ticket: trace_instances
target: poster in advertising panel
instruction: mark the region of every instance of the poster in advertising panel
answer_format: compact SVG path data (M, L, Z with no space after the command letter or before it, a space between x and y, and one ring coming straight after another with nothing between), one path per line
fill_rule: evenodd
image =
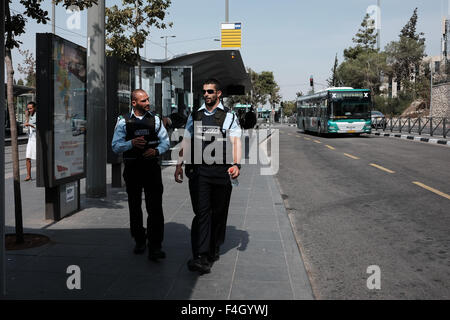
M54 96L54 164L54 180L68 178L85 173L85 162L84 151L85 151L86 119L86 52L64 40L60 38L53 38L53 45Z

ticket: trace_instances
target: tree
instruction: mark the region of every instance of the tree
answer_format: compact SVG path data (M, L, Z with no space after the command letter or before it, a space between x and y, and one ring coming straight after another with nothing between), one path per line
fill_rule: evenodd
M411 81L415 82L419 80L422 63L425 56L425 38L422 37L424 33L416 33L416 26L418 17L416 8L407 24L401 30L398 41L392 41L387 45L385 50L388 55L388 62L391 67L391 72L388 76L396 78L398 84L405 89L410 87Z
M297 98L303 96L303 92L301 91L297 92L296 91L296 96Z
M339 65L338 62L337 55L336 53L334 65L330 72L332 72L331 77L326 80L329 87L334 87L338 86L339 81L338 80L337 73L337 69Z
M171 4L171 0L122 0L122 8L119 9L116 5L105 10L106 18L106 45L112 49L105 54L116 56L127 62L138 66L139 78L139 87L142 88L142 76L141 59L139 50L143 48L147 37L150 33L150 28L155 27L159 29L165 29L167 26L172 27L172 22L167 24L163 22L166 15L166 11Z
M24 60L23 64L19 64L18 67L18 71L26 75L26 86L33 87L37 86L36 85L36 72L35 74L36 66L36 62L34 58L32 53L29 52L29 50L22 50L19 48L19 52L23 57L24 55Z
M360 28L355 36L352 40L356 45L355 47L351 47L347 49L344 49L344 55L345 59L354 59L361 53L365 51L378 51L375 48L377 40L377 33L376 33L369 15L367 13L364 18Z
M296 114L296 102L294 101L283 101L283 112L287 117L292 116L295 112Z
M270 95L271 89L267 82L268 80L266 73L258 73L254 71L250 68L247 69L252 85L252 91L244 95L240 95L230 96L227 101L227 106L230 108L237 103L246 104L250 104L256 108L260 105L264 105L268 100L268 96ZM273 79L273 73L272 75L272 81Z
M47 11L42 10L40 1L32 0L20 0L20 2L25 8L24 13L11 14L10 6L11 0L5 1L5 58L7 85L7 101L10 124L12 157L13 167L15 213L16 233L16 243L23 243L24 240L23 235L22 209L20 183L19 160L17 137L17 132L16 113L13 95L14 71L11 50L14 48L19 48L21 43L17 38L25 32L25 28L28 17L34 20L38 23L46 24L49 19ZM56 5L64 1L64 7L76 6L81 10L91 6L97 4L97 0L55 0Z
M378 94L381 83L382 75L385 74L388 69L386 62L386 54L382 52L380 53L376 51L368 51L360 53L355 59L346 60L338 66L337 73L338 77L342 81L342 85L357 88L367 88L371 89L372 94Z

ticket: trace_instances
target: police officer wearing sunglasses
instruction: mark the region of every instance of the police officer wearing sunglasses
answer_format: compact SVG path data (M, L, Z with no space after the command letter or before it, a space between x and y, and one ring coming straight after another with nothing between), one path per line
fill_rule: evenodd
M200 274L209 273L213 262L219 259L220 246L224 243L229 204L232 190L231 179L235 179L240 175L241 145L241 130L236 116L223 106L220 100L222 93L219 82L215 79L210 79L204 82L202 92L205 103L190 115L187 121L181 152L174 176L176 182L181 183L183 179L183 155L186 164L185 172L189 179L189 188L194 214L191 230L192 259L188 261L188 270L200 272Z
M159 117L149 111L149 98L145 90L137 89L132 92L132 109L131 113L120 116L116 125L112 142L112 150L116 153L123 153L123 157L125 166L123 174L126 185L129 209L131 234L136 243L133 253L140 254L145 252L147 241L149 249L148 256L150 260L165 259L165 252L161 250L164 232L164 219L162 205L163 184L162 183L161 168L159 164L159 156L169 149L169 138L166 130ZM142 200L142 190L144 190L146 207L148 215L147 220L147 233L143 225L143 214L141 206Z

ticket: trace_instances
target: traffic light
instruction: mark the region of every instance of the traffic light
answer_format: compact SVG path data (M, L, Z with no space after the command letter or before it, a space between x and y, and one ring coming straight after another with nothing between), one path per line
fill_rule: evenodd
M311 75L310 80L310 86L313 87L314 85L313 78Z

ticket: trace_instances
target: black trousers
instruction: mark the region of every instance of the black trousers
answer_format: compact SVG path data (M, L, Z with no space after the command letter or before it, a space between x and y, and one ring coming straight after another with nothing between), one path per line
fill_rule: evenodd
M132 237L138 242L144 242L147 238L150 249L160 249L163 240L164 232L164 219L162 205L163 186L162 182L161 167L156 161L141 161L139 162L126 162L123 175L126 185L126 189L128 196L128 200L130 219L130 228ZM142 190L144 190L145 198L145 202L147 213L147 234L143 224L142 197Z
M230 181L225 179L210 178L199 175L194 175L189 181L189 188L193 209L195 215L192 222L191 231L191 238L192 252L194 257L201 255L214 255L217 248L224 243L229 205L231 196L232 188Z

